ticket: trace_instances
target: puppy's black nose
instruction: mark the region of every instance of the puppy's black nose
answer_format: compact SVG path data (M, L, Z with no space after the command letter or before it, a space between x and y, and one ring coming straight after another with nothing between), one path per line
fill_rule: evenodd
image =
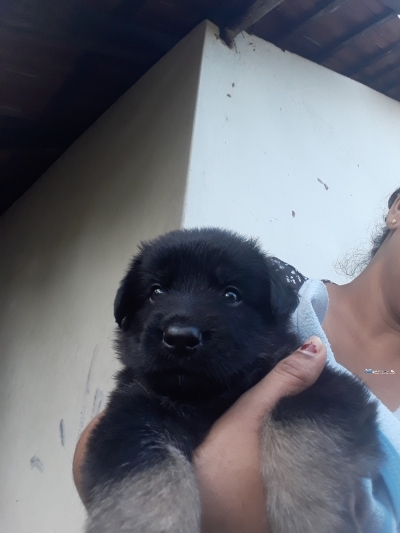
M190 350L196 348L201 342L201 333L199 329L195 327L190 327L170 326L163 332L163 342L168 348L180 350Z

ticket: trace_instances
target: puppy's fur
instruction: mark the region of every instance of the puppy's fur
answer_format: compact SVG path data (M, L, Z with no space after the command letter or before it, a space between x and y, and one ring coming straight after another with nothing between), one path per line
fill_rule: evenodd
M89 502L88 533L199 533L201 512L196 482L191 463L193 451L202 442L214 421L236 401L238 397L264 377L280 360L293 352L301 344L290 328L290 316L297 305L297 294L280 280L268 257L262 252L255 241L219 229L197 229L171 232L141 246L118 290L115 302L115 317L119 326L117 350L124 368L117 377L117 385L100 422L92 433L83 470L84 488ZM297 396L283 398L265 420L262 435L262 471L267 489L266 518L271 533L361 533L365 518L362 477L375 477L380 459L376 420L376 405L369 400L368 391L360 381L326 367L315 384Z

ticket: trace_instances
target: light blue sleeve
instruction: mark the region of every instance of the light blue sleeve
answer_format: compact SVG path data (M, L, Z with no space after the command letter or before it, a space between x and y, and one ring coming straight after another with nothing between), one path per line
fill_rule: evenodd
M368 519L364 533L400 533L400 422L371 392L371 397L378 402L378 413L379 435L385 458L380 469L378 478L373 480L369 479L364 479L368 510ZM348 373L350 372L339 364L335 359L328 340L321 326L323 322L329 303L328 294L325 286L321 281L309 279L305 282L299 292L300 302L292 318L293 327L303 342L312 335L318 335L327 347L328 356L327 360L330 365L340 371Z
M365 488L369 503L370 514L367 523L367 528L365 533L400 533L400 456L398 452L384 433L380 431L380 439L385 458L380 470L380 474L378 478L372 482L370 478L365 480Z
M372 482L371 479L365 479L365 489L368 500L370 514L367 521L367 528L364 533L400 533L400 454L381 430L379 436L381 443L382 449L385 455L385 459L380 470L380 476Z

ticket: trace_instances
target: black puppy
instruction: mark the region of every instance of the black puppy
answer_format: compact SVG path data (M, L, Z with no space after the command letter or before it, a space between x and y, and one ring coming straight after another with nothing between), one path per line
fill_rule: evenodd
M84 488L89 504L87 533L199 533L201 512L196 482L190 461L194 450L205 437L214 421L236 401L238 397L264 377L280 360L293 352L301 344L290 328L290 316L298 304L296 293L281 281L270 260L254 241L220 229L196 229L171 232L141 246L118 290L115 302L115 317L119 327L117 348L123 367L104 414L89 440L86 462L83 467ZM313 386L296 396L282 399L265 421L262 436L262 471L267 488L266 519L271 533L361 533L364 518L362 477L375 476L380 458L376 421L376 404L369 401L368 391L358 379L336 372L327 366Z

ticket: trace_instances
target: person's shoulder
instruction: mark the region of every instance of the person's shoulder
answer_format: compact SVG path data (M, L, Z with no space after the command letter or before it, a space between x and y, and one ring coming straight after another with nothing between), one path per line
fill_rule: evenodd
M294 267L278 258L270 255L269 260L271 265L277 273L280 279L286 284L290 286L298 292L303 284L309 279L301 273Z

